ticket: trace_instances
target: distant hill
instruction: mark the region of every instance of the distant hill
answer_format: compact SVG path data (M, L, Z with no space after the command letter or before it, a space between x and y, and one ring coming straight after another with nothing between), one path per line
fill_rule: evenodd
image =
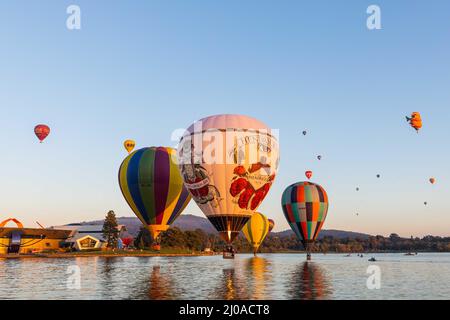
M177 219L173 225L174 226L184 231L191 230L200 229L207 233L211 234L216 233L216 231L210 222L206 218L189 214L184 214ZM337 230L322 230L319 236L319 239L329 236L339 239L347 238L356 239L356 238L363 239L367 239L370 235L367 234L354 232ZM134 237L137 235L142 224L138 218L134 217L119 217L117 219L119 224L125 225L130 235ZM292 230L288 230L280 232L273 232L271 236L277 236L281 238L288 237L294 234ZM103 224L103 220L75 223L73 224L90 225L95 224L93 225Z
M358 239L365 240L369 238L371 236L368 234L348 231L336 230L331 229L329 230L323 229L320 233L318 238L321 239L328 236L328 237L332 237L338 239L343 239L347 238L352 239ZM286 230L281 232L275 233L273 233L273 236L277 236L281 238L286 237L288 237L294 235L294 232L291 230Z

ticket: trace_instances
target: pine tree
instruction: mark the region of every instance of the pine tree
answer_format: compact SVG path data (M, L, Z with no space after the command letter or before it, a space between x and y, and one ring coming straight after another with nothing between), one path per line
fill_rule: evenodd
M108 248L117 248L118 244L119 233L117 220L114 211L110 210L107 214L104 221L103 228L102 232Z

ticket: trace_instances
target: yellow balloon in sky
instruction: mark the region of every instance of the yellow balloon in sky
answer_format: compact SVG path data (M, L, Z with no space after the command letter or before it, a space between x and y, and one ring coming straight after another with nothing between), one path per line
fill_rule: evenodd
M128 153L129 153L134 150L135 146L135 141L133 140L127 140L125 141L124 142L124 146Z
M264 215L256 211L251 217L242 230L249 243L252 245L255 255L259 248L262 243L269 232L269 222L268 218Z

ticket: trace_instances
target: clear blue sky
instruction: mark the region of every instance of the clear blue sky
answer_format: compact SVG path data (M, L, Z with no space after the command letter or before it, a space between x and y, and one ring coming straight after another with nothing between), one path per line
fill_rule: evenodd
M37 220L46 226L100 218L111 208L120 216L134 215L123 200L117 181L117 170L125 155L122 144L125 138L135 138L139 147L155 145L175 145L170 136L174 129L186 127L199 118L217 113L238 113L253 116L280 130L281 160L279 175L261 210L276 221L276 231L288 228L280 207L281 193L288 184L305 179L304 170L314 170L313 181L320 183L328 191L331 205L325 227L381 234L396 232L403 236L432 234L449 236L450 224L450 150L448 141L450 137L450 2L446 1L239 1L72 1L1 1L0 6L0 126L3 130L0 163L0 218L17 217L30 227ZM66 7L71 4L80 5L82 13L82 30L70 32L66 27ZM382 11L382 30L369 31L366 27L367 6L378 3ZM418 136L407 124L404 117L413 111L422 112L424 127ZM36 123L48 123L53 131L44 144L38 144L32 130ZM202 215L194 202L185 212ZM426 180L434 175L438 182L432 187ZM315 158L318 153L324 157L319 163ZM300 133L305 129L309 132L305 138Z

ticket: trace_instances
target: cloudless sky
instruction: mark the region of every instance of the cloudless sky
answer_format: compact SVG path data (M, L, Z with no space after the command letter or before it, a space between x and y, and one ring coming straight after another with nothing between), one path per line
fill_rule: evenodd
M98 0L42 1L4 1L0 2L0 126L2 133L0 164L0 218L16 217L32 228L37 220L46 226L100 219L111 209L119 216L134 216L122 196L117 183L117 171L125 155L123 139L136 139L138 147L157 145L174 146L177 142L171 139L172 132L206 116L223 113L236 113L252 116L280 131L281 163L278 177L260 210L276 221L276 232L288 228L279 204L285 186L304 179L305 169L314 171L313 180L326 188L330 198L330 208L325 228L348 230L387 235L394 231L403 236L450 235L450 144L450 1L255 1L203 1L102 1ZM367 8L371 3L381 6L382 30L367 30ZM72 3L81 7L81 30L70 31L66 28L67 8ZM39 144L32 130L37 123L47 123L53 131L44 144ZM404 118L414 111L422 112L424 127L417 135ZM184 213L202 214L193 201ZM435 176L438 182L433 187L427 180ZM318 154L323 156L322 162L315 159Z

